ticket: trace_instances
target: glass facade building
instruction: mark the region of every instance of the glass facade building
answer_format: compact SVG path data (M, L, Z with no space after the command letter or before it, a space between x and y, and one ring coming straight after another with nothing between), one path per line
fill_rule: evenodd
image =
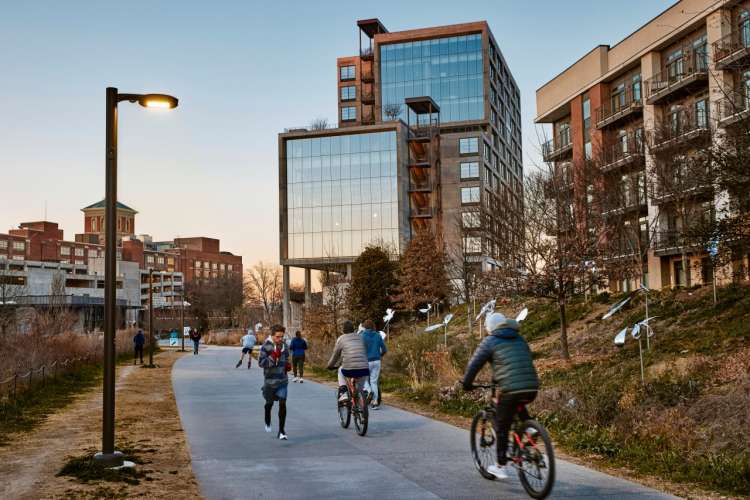
M388 105L396 105L401 107L401 118L405 120L404 98L430 96L440 107L440 119L443 123L452 121L479 120L484 119L484 104L482 38L481 34L467 35L380 45L380 66L383 120L389 119L385 113Z
M288 244L288 259L355 257L370 243L381 241L399 251L398 224L397 157L397 131L376 132L295 139L286 141Z

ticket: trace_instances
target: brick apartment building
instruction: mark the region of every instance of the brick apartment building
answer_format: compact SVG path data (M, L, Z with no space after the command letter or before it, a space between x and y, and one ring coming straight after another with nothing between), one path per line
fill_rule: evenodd
M536 91L537 123L550 124L552 139L543 146L543 158L561 171L579 172L586 161L593 161L615 184L622 183L629 201L620 210L636 210L641 231L640 242L648 251L643 260L643 278L650 288L681 286L687 283L710 283L713 278L706 250L680 244L681 221L677 215L673 198L657 194L662 187L652 183L652 173L664 164L663 150L678 143L688 157L699 141L715 140L715 132L747 118L746 111L750 98L750 2L722 0L680 0L614 46L598 45ZM697 189L690 201L696 214L717 213L723 194L710 189ZM627 279L609 284L615 290L631 289L638 284ZM576 199L586 200L585 187L576 184ZM737 257L734 266L748 266L748 255ZM689 263L682 262L685 254Z
M521 205L523 172L521 156L520 91L486 21L396 32L389 32L377 18L357 21L360 43L358 55L337 58L338 128L318 130L305 127L290 129L279 135L280 260L283 267L285 324L289 324L289 267L305 268L306 297L310 296L310 269L326 269L349 273L353 261L369 243L382 242L401 253L415 231L428 227L442 238L451 254L461 253L479 271L492 269L499 264L498 238L504 237L513 221L497 208L500 198ZM480 212L492 218L485 224Z

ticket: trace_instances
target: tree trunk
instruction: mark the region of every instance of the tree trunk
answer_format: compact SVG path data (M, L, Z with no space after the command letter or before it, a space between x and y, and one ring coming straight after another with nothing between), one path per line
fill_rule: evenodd
M561 333L560 337L562 354L563 359L568 360L570 359L568 344L567 331L566 305L564 299L560 298L558 302L559 304L559 308L561 328Z

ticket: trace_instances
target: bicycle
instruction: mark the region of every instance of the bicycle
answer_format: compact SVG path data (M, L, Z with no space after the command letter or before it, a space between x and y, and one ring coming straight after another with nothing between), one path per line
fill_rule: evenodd
M516 469L520 480L525 490L532 498L541 499L549 495L554 484L555 476L555 465L554 450L547 430L538 422L530 418L521 422L519 415L526 406L520 405L509 432L508 464ZM473 387L492 390L487 400L487 405L475 415L472 421L470 435L471 450L474 463L481 475L488 480L496 480L494 476L487 471L487 467L496 462L496 438L494 424L496 411L494 397L496 385L477 385Z
M370 397L357 387L356 379L346 377L346 383L345 387L346 393L346 399L342 401L338 392L337 393L338 412L341 426L345 429L349 427L353 415L356 430L359 436L365 436L368 426L369 414L368 405Z

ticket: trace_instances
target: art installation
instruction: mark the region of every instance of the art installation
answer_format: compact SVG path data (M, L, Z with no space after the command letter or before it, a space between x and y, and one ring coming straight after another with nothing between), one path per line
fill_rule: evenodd
M520 322L526 319L528 315L528 308L525 308L521 311L520 311L516 318L516 322Z
M425 328L424 332L428 333L441 329L439 328L444 328L444 342L447 347L447 333L448 323L452 320L454 316L452 313L449 313L444 317L442 322L437 324L431 325Z
M475 321L479 321L480 318L484 315L494 311L496 303L496 299L493 299L488 302L481 308L479 313L475 319Z
M628 297L612 306L608 312L602 317L602 321L610 318L611 317L630 301L631 297L632 296L628 296Z

